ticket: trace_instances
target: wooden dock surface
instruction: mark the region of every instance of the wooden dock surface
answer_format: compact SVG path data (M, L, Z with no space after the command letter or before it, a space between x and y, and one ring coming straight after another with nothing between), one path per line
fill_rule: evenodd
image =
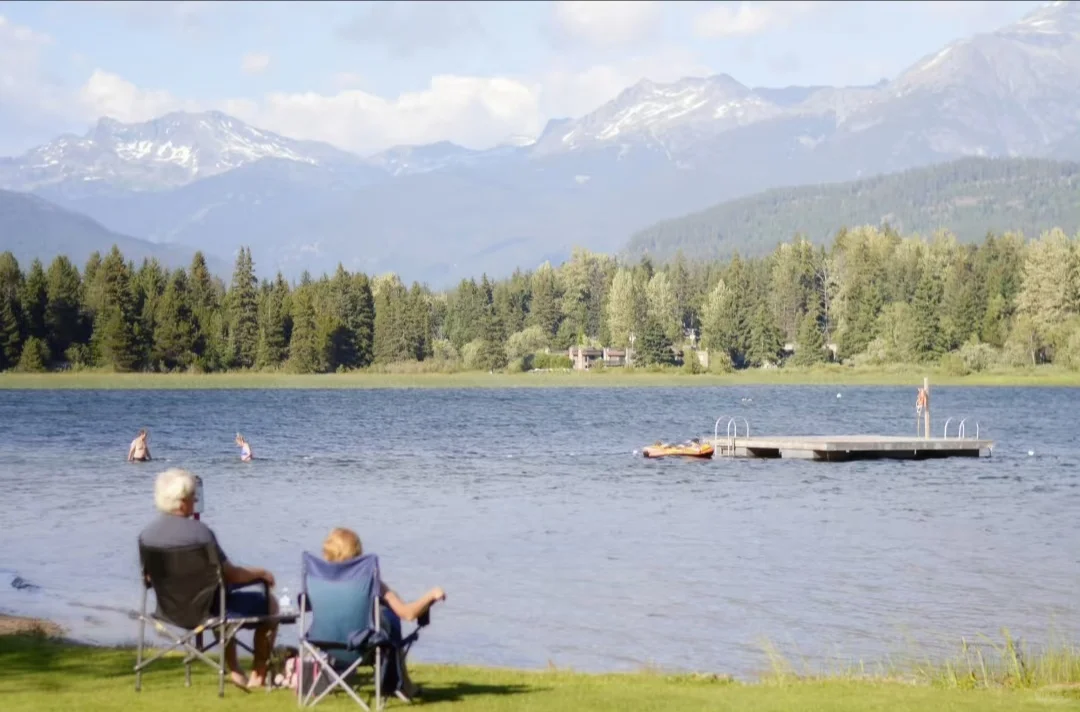
M983 452L992 453L993 444L991 440L968 438L930 438L870 435L837 435L833 436L773 436L717 438L715 444L717 455L751 458L778 458L835 461L867 459L925 459L955 457L979 457Z

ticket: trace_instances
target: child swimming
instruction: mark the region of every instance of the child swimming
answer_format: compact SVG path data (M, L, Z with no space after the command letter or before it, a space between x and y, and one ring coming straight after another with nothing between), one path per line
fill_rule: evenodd
M241 460L245 462L251 461L253 458L251 448L250 446L240 433L236 434L235 442L241 449Z

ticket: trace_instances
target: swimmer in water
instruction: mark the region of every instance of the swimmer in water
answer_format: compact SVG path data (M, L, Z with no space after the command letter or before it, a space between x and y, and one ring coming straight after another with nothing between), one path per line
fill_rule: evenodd
M131 462L136 461L140 462L151 461L152 457L148 445L148 440L149 436L146 429L141 429L136 437L131 443L127 457L127 461Z
M253 458L250 446L240 433L237 433L235 440L236 445L241 448L241 460L245 462L251 461Z

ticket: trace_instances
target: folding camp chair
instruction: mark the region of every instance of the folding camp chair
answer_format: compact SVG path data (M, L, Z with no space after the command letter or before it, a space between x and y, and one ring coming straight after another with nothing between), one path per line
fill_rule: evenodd
M361 666L373 666L375 708L383 709L382 684L384 665L397 664L418 637L419 630L430 621L426 614L411 635L396 641L381 624L378 557L372 553L343 562L331 563L306 552L302 556L302 590L300 598L300 629L298 699L301 706L314 706L339 686L366 711L372 709L348 683ZM304 681L308 671L316 676L326 675L327 685L315 685L316 679ZM309 612L311 625L305 628Z
M226 609L226 589L222 567L214 544L180 548L161 549L143 546L140 542L139 548L143 580L142 604L138 614L139 634L135 671L136 677L135 689L140 692L142 671L173 650L181 648L187 653L184 660L186 686L191 685L191 664L196 658L218 671L219 679L219 697L224 695L226 667L225 662L225 647L235 639L240 630L254 627L267 621L290 622L295 616L286 615L243 617L228 615ZM148 659L143 659L147 622L172 641L171 645ZM146 610L149 589L154 589L157 606L152 614ZM220 659L216 661L206 654L215 645L220 645ZM204 645L202 640L203 632L214 631L216 639ZM243 648L252 651L243 641L236 640Z

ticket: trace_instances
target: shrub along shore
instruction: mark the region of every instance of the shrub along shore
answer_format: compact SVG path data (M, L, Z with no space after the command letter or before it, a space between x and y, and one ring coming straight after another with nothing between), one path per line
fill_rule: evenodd
M550 667L542 672L447 665L415 665L414 678L425 688L423 706L466 712L494 712L525 709L541 712L561 710L735 710L755 712L810 710L909 712L936 709L958 712L1033 712L1037 710L1080 710L1080 650L1061 648L1034 655L1021 653L1006 635L1004 645L978 650L965 646L960 657L941 666L914 664L903 670L897 667L849 665L824 675L800 674L784 660L774 659L771 671L750 684L716 674L670 674L652 669L620 674L584 674ZM224 700L216 696L216 678L207 666L195 667L192 688L185 688L180 658L174 656L149 669L140 694L133 691L134 650L86 647L52 636L57 629L35 629L35 623L0 615L0 694L5 712L78 709L93 712L142 708L179 712L295 709L295 698L286 690L247 693L228 687ZM347 698L325 702L329 709L355 709ZM404 706L391 700L387 707Z

